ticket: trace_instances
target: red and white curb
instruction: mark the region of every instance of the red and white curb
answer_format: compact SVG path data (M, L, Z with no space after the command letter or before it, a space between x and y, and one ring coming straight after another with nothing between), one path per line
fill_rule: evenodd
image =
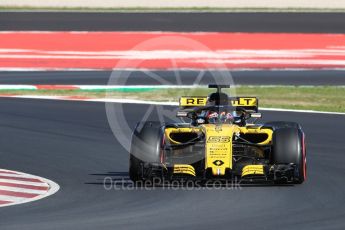
M187 89L192 88L204 88L207 86L199 85L40 85L12 85L0 84L0 90L86 90L84 91L91 90L117 90L132 89L134 90L139 89L137 90L144 89L179 89L183 88Z
M56 32L48 31L0 31L0 69L26 69L58 70L81 69L114 69L139 68L154 69L185 68L204 69L215 68L244 69L276 69L295 68L314 69L327 68L332 69L345 68L345 34L315 34L293 33L238 33L216 32L131 32L99 32L77 31Z
M0 169L0 207L20 204L34 201L50 196L57 192L60 188L58 184L48 179L33 175L21 172L3 169Z

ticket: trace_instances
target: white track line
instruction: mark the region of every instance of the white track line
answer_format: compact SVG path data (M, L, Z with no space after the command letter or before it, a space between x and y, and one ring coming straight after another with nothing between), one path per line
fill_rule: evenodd
M263 107L262 109L260 106L260 110L267 111L273 111L284 112L288 112L305 113L321 114L325 114L340 115L345 115L345 113L339 112L331 112L323 111L307 110L300 110L288 109L272 108L267 108Z
M46 193L48 191L43 190L29 189L25 188L21 188L9 186L0 186L0 190L4 190L16 192L20 192L24 193L31 194L41 195Z
M4 195L0 195L0 200L3 201L7 201L12 203L8 204L5 204L1 205L0 203L0 208L6 206L14 205L16 204L23 203L23 201L27 200L27 198L19 197L10 196Z
M345 115L345 113L337 112L318 111L314 110L310 110L296 109L286 109L272 108L268 108L262 107L264 108L260 108L260 110L267 111L284 112L302 113L311 113L322 114L339 115Z
M8 85L2 84L1 86L0 84L0 89L7 90L13 90L11 89L20 90L33 90L38 89L35 86L31 85Z

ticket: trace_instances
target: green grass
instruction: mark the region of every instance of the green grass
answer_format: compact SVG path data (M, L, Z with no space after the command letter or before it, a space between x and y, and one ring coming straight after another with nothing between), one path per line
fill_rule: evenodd
M261 88L253 87L242 87L238 89L237 93L240 95L248 95L255 96L259 98L260 106L264 107L273 108L303 109L308 109L313 110L322 111L345 112L345 87L321 86L315 86L313 87L259 87Z
M232 95L241 96L254 96L259 98L259 107L278 108L297 109L323 111L340 112L345 112L345 86L240 86L228 92ZM215 90L214 89L202 88L197 88L195 89L171 89L127 90L42 90L0 90L0 94L22 95L67 96L76 96L94 98L107 98L130 99L157 101L164 101L177 102L180 96L200 96L207 95Z

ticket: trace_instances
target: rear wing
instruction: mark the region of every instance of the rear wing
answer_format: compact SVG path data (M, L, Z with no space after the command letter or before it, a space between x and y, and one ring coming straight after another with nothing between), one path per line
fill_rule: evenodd
M258 111L258 98L254 97L229 97L229 105L234 107L237 108L241 108L248 112L249 113L257 113ZM179 106L183 108L193 107L206 106L208 101L208 97L206 96L184 96L186 97L181 97L179 101Z

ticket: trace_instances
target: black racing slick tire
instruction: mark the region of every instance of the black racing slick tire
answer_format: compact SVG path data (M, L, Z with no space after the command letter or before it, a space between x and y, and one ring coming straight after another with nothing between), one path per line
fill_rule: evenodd
M280 128L275 130L273 134L272 160L272 163L276 165L289 164L293 163L297 169L297 171L294 176L294 182L298 184L303 183L306 179L306 154L305 139L303 131L301 129L294 127L287 127L285 128Z
M147 175L151 171L150 169L151 165L159 164L161 160L161 154L162 136L163 138L162 129L162 125L158 122L152 122L148 121L146 122L139 122L136 127L133 133L132 137L130 153L129 166L129 176L132 181L138 181L146 179L151 175Z
M134 182L141 181L143 176L143 169L142 164L143 162L141 161L131 154L130 153L129 168L129 178Z

